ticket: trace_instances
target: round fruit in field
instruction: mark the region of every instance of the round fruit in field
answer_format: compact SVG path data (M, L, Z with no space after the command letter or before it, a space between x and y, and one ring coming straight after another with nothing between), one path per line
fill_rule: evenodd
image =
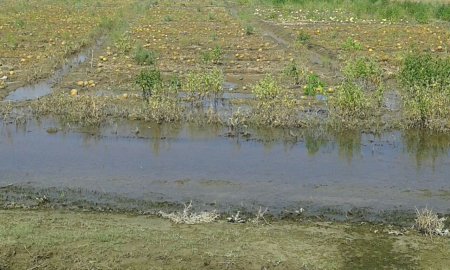
M73 97L78 95L78 90L77 89L73 89L70 91L70 95Z

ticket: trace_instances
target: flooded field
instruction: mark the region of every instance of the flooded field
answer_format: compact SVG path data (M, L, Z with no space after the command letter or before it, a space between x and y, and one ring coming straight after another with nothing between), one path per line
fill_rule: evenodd
M450 3L446 1L421 1L215 0L211 1L135 0L70 1L50 0L2 0L0 16L0 270L35 269L202 269L446 269L449 260L450 190Z
M178 203L192 200L203 205L212 205L224 211L239 208L251 211L261 206L269 208L276 215L286 211L294 211L302 208L314 215L335 211L335 217L342 219L350 210L365 209L368 218L380 211L402 210L408 212L426 206L443 213L449 213L450 137L446 135L434 136L425 134L392 132L377 136L357 133L329 134L299 134L295 137L283 130L255 130L250 137L227 137L227 129L220 127L200 127L193 125L153 125L143 122L129 122L103 128L92 133L87 131L69 132L58 130L58 124L51 120L43 120L39 122L31 121L21 127L3 122L0 137L1 186L11 185L39 188L74 189L111 194L126 198L159 202Z

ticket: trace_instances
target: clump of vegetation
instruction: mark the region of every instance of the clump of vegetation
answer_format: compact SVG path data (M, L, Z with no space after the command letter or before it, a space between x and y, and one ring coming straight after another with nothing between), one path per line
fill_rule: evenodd
M118 51L125 54L129 53L132 49L131 39L130 35L126 34L123 35L117 38L116 42L114 44Z
M297 36L296 40L297 42L298 43L304 45L309 43L311 39L311 37L308 33L301 31Z
M178 98L170 96L164 95L157 95L159 96L154 96L150 98L148 103L145 104L142 112L144 117L144 120L149 121L154 121L158 123L173 122L177 122L181 120L183 116L183 109L180 103Z
M164 218L166 218L177 224L194 224L209 223L213 222L219 218L219 214L215 211L208 212L206 211L198 213L192 212L192 201L188 204L184 204L184 208L183 212L166 213L162 211L159 211L159 215Z
M363 126L374 119L381 114L382 102L379 100L382 95L382 87L373 93L366 93L362 87L356 83L350 80L346 80L338 87L335 96L329 101L330 109L330 116L333 123L339 126L353 129L359 126Z
M450 58L441 58L435 57L430 54L409 54L404 61L399 76L401 83L406 87L418 86L423 87L431 86L441 88L445 88L450 86Z
M382 75L382 71L378 64L373 59L365 57L361 57L348 61L343 70L344 75L349 79L357 81L361 83L364 87L368 87L371 85L380 86L381 82Z
M201 57L202 57L202 61L206 64L212 63L215 64L220 64L223 58L223 51L221 47L220 46L216 46L215 48L208 51L202 52Z
M38 116L45 115L54 115L61 119L63 122L72 123L82 126L100 126L105 121L111 110L111 103L110 98L93 96L80 96L72 97L63 93L61 94L57 94L51 95L31 103L31 108L33 113Z
M444 223L447 218L439 218L437 214L435 214L431 209L425 208L420 210L416 209L416 214L415 225L414 225L417 230L422 233L429 236L436 235L448 235L448 230L444 230Z
M272 100L278 97L282 91L280 86L273 76L269 75L266 76L266 77L259 82L253 87L252 92L258 99L263 100Z
M362 44L354 39L349 37L342 46L344 50L351 51L359 51L363 49Z
M150 51L146 49L141 46L138 46L135 52L134 58L138 65L152 65L156 64L156 53L152 51Z
M216 101L223 93L223 87L224 79L223 72L217 68L213 68L212 70L208 71L193 72L189 73L185 79L183 84L183 88L186 92L189 100L192 102L200 101L208 98Z
M285 76L293 81L294 85L299 85L300 83L300 78L301 72L298 67L295 61L293 61L285 68L284 73Z
M269 126L273 127L288 126L298 126L299 124L297 101L292 93L284 90L272 76L268 75L257 84L254 86L252 91L255 95L257 99L257 104L249 120L257 126Z
M251 25L247 25L245 29L246 35L253 35L255 32L255 30L253 26Z
M428 55L411 55L406 58L400 72L400 80L403 86L402 92L406 122L407 127L416 127L442 131L450 129L450 124L448 120L450 117L450 58L442 59L433 57Z
M11 113L13 109L13 106L11 102L0 102L0 119L4 120L8 118L8 117Z
M142 96L147 102L152 95L154 91L158 91L162 86L162 80L160 71L157 69L151 68L153 69L149 69L141 70L141 71L136 80L136 84L138 84L142 90Z
M324 91L325 83L322 81L320 79L318 75L313 73L311 73L307 76L306 80L306 84L304 87L304 94L308 96L314 96L319 93L323 93Z

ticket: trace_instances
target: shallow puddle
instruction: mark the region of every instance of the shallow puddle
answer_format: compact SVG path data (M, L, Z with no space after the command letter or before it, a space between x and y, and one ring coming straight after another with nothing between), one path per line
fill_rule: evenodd
M354 207L367 207L375 211L399 209L411 210L426 206L445 213L450 211L449 181L450 169L450 135L426 136L420 133L387 133L380 137L368 134L341 134L330 136L320 136L303 134L293 138L294 131L255 131L250 131L256 135L246 138L226 137L227 129L174 125L159 126L146 123L130 122L113 125L95 132L77 133L57 130L58 124L50 120L39 122L30 122L20 127L10 124L0 124L0 185L30 185L34 187L81 188L89 190L117 194L136 199L180 201L193 200L221 205L232 205L244 207L262 205L274 210L296 207L307 207L323 206L350 209Z

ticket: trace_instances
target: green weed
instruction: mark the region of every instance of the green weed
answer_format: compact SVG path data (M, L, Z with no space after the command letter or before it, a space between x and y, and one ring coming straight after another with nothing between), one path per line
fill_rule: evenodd
M221 47L219 46L217 46L213 49L208 51L202 52L201 57L202 57L202 61L206 64L212 63L214 64L218 64L222 61L223 57L223 51Z
M363 83L363 87L368 87L370 83L378 87L381 84L382 72L377 62L370 58L365 57L361 57L356 59L348 61L346 65L343 70L344 75L349 79L353 80L357 80Z
M152 65L156 64L156 54L155 52L144 49L142 46L138 46L138 47L135 52L134 57L135 61L140 65Z
M314 96L319 93L323 93L324 91L325 84L324 82L320 80L319 76L316 74L312 73L308 75L306 79L306 84L304 87L304 94L308 96Z
M300 83L300 78L301 72L298 67L295 61L292 61L292 62L288 64L284 70L284 74L288 79L292 80L295 85L299 85Z
M281 87L272 75L267 75L266 77L253 87L252 92L259 100L272 100L278 97L282 91Z
M301 32L297 35L296 42L300 44L304 45L310 42L311 38L311 37L308 33L301 31L303 32Z
M363 48L360 42L359 42L354 39L349 37L342 46L343 49L349 51L359 51L363 49Z
M161 75L159 70L155 69L146 69L141 71L136 80L136 84L138 84L142 90L142 94L144 98L147 102L154 92L161 88L162 84L162 80Z

